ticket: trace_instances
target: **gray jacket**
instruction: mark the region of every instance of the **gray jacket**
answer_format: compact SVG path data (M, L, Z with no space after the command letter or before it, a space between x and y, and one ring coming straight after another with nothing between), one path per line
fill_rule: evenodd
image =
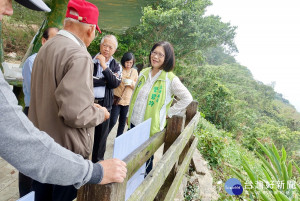
M54 141L49 135L35 128L22 111L21 107L17 105L17 100L8 84L4 79L2 72L0 71L0 156L24 174L40 182L61 185L73 185L78 188L86 183L98 183L102 180L103 174L103 168L99 163L93 164L91 161L85 160L80 155L75 154L56 143Z

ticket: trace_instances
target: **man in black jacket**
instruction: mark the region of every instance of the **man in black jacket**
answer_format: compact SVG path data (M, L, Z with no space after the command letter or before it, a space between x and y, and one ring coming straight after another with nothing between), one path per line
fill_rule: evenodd
M94 86L95 102L102 106L107 108L108 112L110 112L112 107L113 101L113 89L118 87L121 82L121 74L122 69L121 67L112 56L115 52L117 48L118 44L116 37L113 35L107 35L102 38L100 46L100 52L93 58L94 64ZM106 141L108 136L109 124L109 119L101 124L95 127L95 134L93 150L92 161L96 162L104 159L104 155L106 148Z

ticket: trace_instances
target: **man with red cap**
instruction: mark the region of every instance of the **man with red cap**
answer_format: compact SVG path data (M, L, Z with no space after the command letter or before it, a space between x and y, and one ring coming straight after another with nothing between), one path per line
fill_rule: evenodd
M92 163L91 161L83 159L83 157L64 148L58 144L46 133L35 128L22 111L22 107L18 105L18 102L9 85L5 80L1 71L0 72L0 134L0 156L23 173L28 176L43 183L48 183L62 185L73 185L78 188L86 183L95 183L105 184L113 182L122 182L126 176L126 164L118 159L111 159L102 161L98 163ZM50 11L47 5L41 0L18 0L19 3L31 9L42 11ZM13 15L12 0L0 0L0 22L2 19L3 15Z
M94 127L109 118L109 114L106 108L94 103L93 84L93 62L87 50L87 48L95 37L95 31L101 32L98 26L98 20L99 12L97 7L92 3L82 0L70 0L67 7L66 17L64 21L64 28L54 37L47 42L39 51L34 62L32 74L29 118L37 128L46 132L59 144L75 153L87 158L91 155L93 145ZM38 201L58 200L71 201L76 198L77 190L72 186L61 186L41 183L37 181L33 181L32 188L35 192L35 200Z

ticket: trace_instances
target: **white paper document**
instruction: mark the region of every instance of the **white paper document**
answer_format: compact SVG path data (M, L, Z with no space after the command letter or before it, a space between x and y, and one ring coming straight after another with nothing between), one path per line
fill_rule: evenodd
M149 139L150 135L151 119L149 119L138 125L132 129L124 133L115 139L114 145L113 158L117 158L121 160L125 159L128 155L129 155L137 148ZM135 190L142 182L144 180L145 170L146 165L145 164L128 180L127 185L127 187L126 192L125 199L126 201Z

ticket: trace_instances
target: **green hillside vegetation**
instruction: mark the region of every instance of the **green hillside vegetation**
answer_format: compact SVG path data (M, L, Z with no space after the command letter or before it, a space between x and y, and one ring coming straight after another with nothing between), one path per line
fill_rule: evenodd
M5 53L13 52L17 53L17 59L22 59L26 52L30 42L42 23L42 19L45 17L44 13L36 11L28 11L28 9L13 1L14 16L10 17L4 16L4 20L2 22L2 30L1 37L3 41L3 47ZM9 59L7 56L5 59Z
M147 6L143 8L143 13L139 25L128 29L124 34L114 34L118 37L119 47L115 55L119 59L126 51L132 51L136 56L138 66L148 66L148 56L150 49L155 42L162 40L170 41L174 46L176 53L176 65L175 72L191 92L195 100L199 101L199 110L202 115L196 135L199 139L198 148L209 164L214 173L215 181L221 200L269 200L264 197L270 197L270 200L296 200L296 196L300 194L300 188L292 190L268 189L266 195L257 191L246 190L241 196L231 196L224 190L224 183L230 178L240 178L243 185L256 181L264 180L289 179L299 182L300 174L299 170L300 162L300 115L284 96L274 91L274 86L265 84L254 79L248 68L237 63L233 55L239 53L234 42L236 28L229 23L224 23L219 16L205 16L205 9L212 4L209 0L162 0L160 1L147 1ZM100 34L88 49L92 56L99 51ZM273 174L267 163L273 160L272 156L276 156L277 163L269 166L275 169ZM23 17L31 24L30 19L40 17L34 11L30 17ZM21 44L24 38L16 37L14 44ZM11 18L15 23L20 19ZM8 36L4 35L4 45ZM28 45L31 39L25 41ZM191 200L191 197L186 197L186 200ZM40 21L34 23L41 25ZM285 166L288 174L285 174ZM104 34L109 32L103 30Z

